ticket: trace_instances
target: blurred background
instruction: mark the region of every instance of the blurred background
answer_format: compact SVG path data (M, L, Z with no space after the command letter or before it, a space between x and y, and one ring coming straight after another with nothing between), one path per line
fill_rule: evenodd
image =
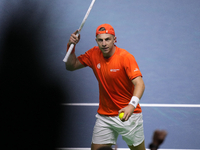
M89 67L73 72L66 71L63 59L65 55L68 39L73 32L78 29L92 0L86 0L82 1L76 0L59 0L55 1L51 0L36 1L12 0L8 1L0 0L0 95L2 116L1 131L4 141L2 146L27 148L34 149L40 147L41 149L66 148L89 148L91 143L91 138L95 120L95 116L98 106L98 84L92 71ZM81 32L81 39L79 43L76 47L76 54L77 56L97 45L95 41L95 31L98 25L105 23L109 23L114 27L117 38L117 46L125 49L134 55L142 73L146 87L145 92L141 100L141 104L143 112L144 126L146 146L150 143L154 129L164 129L168 131L168 135L166 140L161 147L163 149L199 149L200 146L199 141L200 133L199 120L200 108L199 93L200 82L199 78L200 74L200 1L198 0L156 0L152 1L146 0L128 0L124 1L116 0L96 0L88 18ZM118 143L118 148L128 148L125 142L119 136ZM161 107L155 106L151 107L151 104L161 104Z

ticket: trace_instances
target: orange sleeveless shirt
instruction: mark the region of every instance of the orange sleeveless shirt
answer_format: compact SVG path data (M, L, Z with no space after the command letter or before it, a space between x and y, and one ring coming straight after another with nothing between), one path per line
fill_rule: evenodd
M113 116L114 116L118 115L118 111L128 105L133 95L134 87L132 80L133 79L139 76L142 76L137 63L133 55L132 55L124 49L119 48L115 45L116 48L115 53L109 58L108 59L104 58L102 53L98 46L95 46L84 54L80 55L78 58L79 60L83 65L91 67L98 81L99 85L99 107L97 112L102 115ZM141 113L142 111L140 106L139 103L134 111L134 113Z

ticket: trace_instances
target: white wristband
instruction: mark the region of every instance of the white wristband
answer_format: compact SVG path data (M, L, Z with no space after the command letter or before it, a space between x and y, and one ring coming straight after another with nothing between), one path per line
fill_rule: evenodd
M138 104L140 99L138 97L134 96L133 96L130 101L130 102L128 103L132 105L136 108Z

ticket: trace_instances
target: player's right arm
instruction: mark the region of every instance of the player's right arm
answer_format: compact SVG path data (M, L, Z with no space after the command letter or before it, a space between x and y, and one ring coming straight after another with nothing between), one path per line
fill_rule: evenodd
M78 59L75 54L75 45L74 48L69 56L69 57L66 63L65 64L67 70L72 71L85 67ZM68 44L68 49L71 44L72 44L76 45L79 41L80 39L80 35L77 37L76 35L78 31L77 29L77 31L72 34L71 34Z

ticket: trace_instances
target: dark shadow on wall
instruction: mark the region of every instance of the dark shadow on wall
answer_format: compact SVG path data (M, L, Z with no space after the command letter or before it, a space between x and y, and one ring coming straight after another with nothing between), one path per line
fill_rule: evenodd
M42 64L42 60L39 52L42 51L43 41L41 31L44 30L43 23L45 23L46 12L36 16L37 5L27 1L17 9L4 18L4 27L1 31L0 64L0 108L1 112L0 123L0 134L1 140L0 149L21 149L36 150L41 149L49 150L54 149L57 141L59 127L62 116L62 113L60 107L60 102L63 101L64 95L62 90L58 83L55 82L48 77L47 73L43 71ZM10 4L11 3L7 2L3 5L11 11Z

